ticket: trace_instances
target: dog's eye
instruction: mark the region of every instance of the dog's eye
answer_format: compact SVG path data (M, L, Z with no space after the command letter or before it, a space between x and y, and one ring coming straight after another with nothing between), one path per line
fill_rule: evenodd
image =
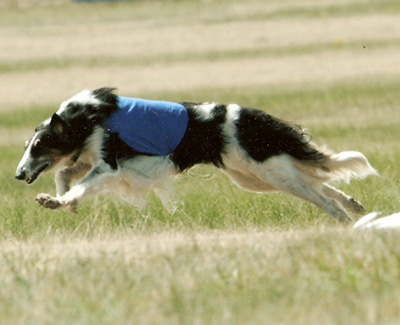
M37 139L36 139L33 145L35 147L39 145L41 141L41 139L39 138Z

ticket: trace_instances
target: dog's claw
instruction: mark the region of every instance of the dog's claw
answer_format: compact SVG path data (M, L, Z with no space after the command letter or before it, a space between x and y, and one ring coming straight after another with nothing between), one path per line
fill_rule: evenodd
M353 212L359 214L365 214L367 211L361 203L361 202L358 201L351 197L349 201L351 204L353 208Z
M61 205L61 203L54 197L48 194L47 194L41 193L43 194L39 194L36 198L36 200L39 204L39 205L49 209L56 209L60 207Z

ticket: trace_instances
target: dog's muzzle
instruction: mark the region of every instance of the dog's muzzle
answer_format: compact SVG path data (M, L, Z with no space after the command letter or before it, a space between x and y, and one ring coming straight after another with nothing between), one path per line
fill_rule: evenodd
M26 176L25 170L23 169L22 169L18 171L17 170L15 178L18 180L25 180Z
M25 167L19 168L17 169L15 177L18 180L22 180L26 181L27 184L32 184L42 172L50 166L50 163L47 163L42 166L36 172L29 176L26 171Z
M38 175L38 174L35 173L35 174L29 177L28 177L26 172L24 168L20 169L22 170L17 171L15 178L18 180L26 181L27 184L29 184L33 183L36 179Z

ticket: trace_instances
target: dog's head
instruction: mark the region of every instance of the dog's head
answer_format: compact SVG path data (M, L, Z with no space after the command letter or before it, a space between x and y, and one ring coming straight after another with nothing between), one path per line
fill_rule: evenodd
M26 150L17 168L16 175L17 179L26 181L29 185L34 182L42 172L49 171L55 166L64 158L71 154L68 143L68 139L65 135L67 126L60 116L54 113L53 117L36 128L35 133L30 140L26 141L25 146Z
M30 140L26 141L25 148L25 152L16 170L16 178L25 181L29 184L33 183L43 172L49 171L61 162L70 162L72 157L79 151L95 127L101 125L107 117L111 115L113 111L117 109L117 97L113 92L114 88L101 88L93 91L85 90L62 103L58 111L49 119L44 122L35 129L35 133Z

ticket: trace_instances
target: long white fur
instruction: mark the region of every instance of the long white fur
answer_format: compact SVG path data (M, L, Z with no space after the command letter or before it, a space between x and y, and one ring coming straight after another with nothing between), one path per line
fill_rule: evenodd
M367 159L364 155L359 152L353 151L346 151L336 154L332 154L326 165L331 171L331 178L332 180L336 178L348 182L353 178L357 178L361 179L366 177L370 175L378 175L377 171L372 167Z

